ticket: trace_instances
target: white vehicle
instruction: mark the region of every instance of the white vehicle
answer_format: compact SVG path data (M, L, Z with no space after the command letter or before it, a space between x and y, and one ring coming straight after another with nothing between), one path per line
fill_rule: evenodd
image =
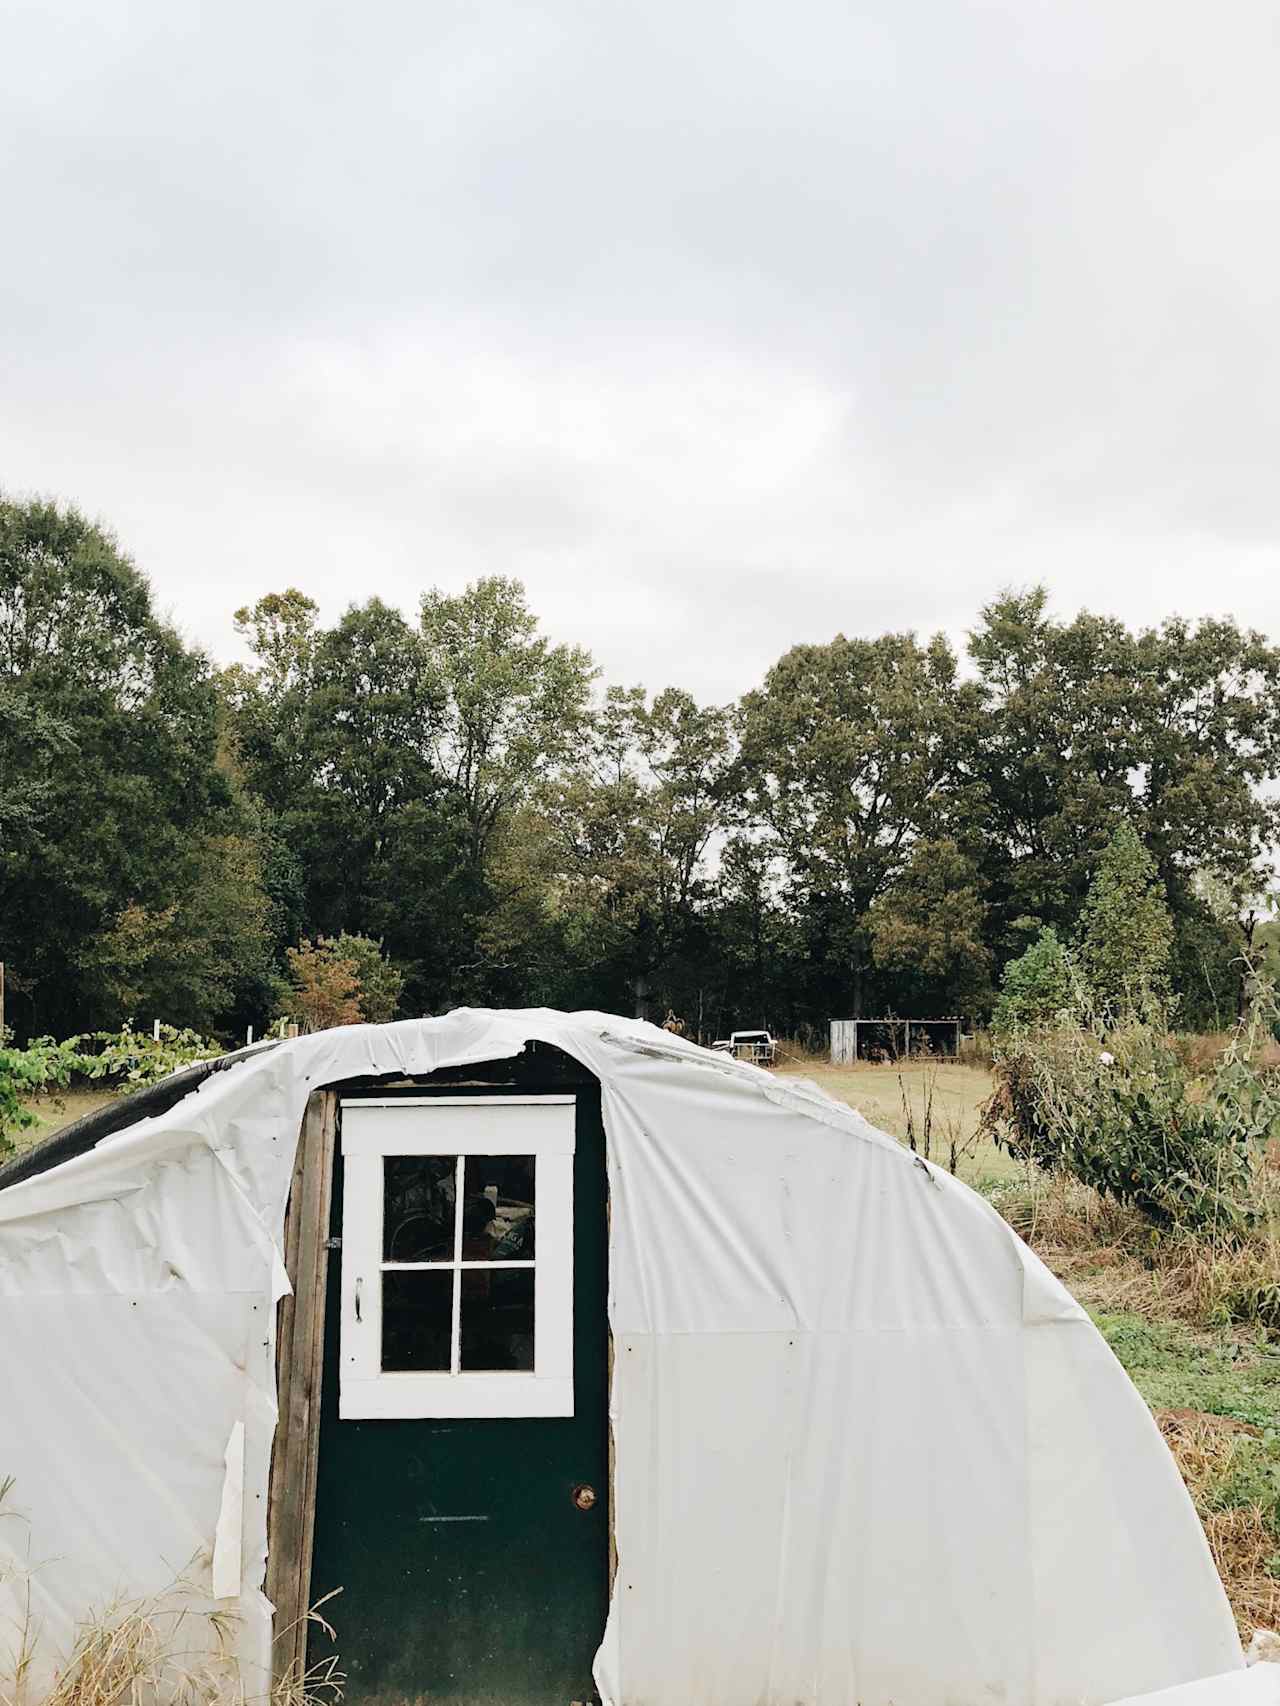
M762 1066L769 1066L775 1063L777 1046L770 1033L764 1030L734 1031L729 1038L714 1041L711 1046L715 1050L731 1053L735 1058L746 1060Z

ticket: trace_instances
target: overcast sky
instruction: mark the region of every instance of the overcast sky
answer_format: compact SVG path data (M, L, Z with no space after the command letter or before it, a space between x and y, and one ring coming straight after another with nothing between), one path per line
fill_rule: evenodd
M8 0L0 30L0 488L63 496L112 526L185 632L221 658L237 655L230 612L265 591L300 585L331 615L375 592L411 611L424 585L457 588L481 573L518 574L550 633L588 644L611 679L680 683L709 700L745 690L790 642L909 626L962 632L1000 586L1046 580L1063 615L1085 604L1143 623L1170 613L1231 612L1280 636L1280 16L1274 1L932 0L608 4L608 0L306 0Z

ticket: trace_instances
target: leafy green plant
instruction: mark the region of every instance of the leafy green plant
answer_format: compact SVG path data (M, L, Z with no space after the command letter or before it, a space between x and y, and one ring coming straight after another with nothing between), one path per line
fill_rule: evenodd
M161 1024L158 1036L126 1026L116 1032L98 1031L71 1038L61 1047L75 1050L74 1073L92 1080L110 1079L133 1088L142 1088L155 1083L192 1064L219 1056L225 1052L223 1045L192 1030Z
M1267 1143L1280 1134L1280 1084L1255 1062L1275 1017L1276 997L1271 985L1258 985L1250 1009L1211 1072L1193 1079L1167 1032L1167 1010L1151 995L1143 1012L1117 1029L1077 1006L1074 1022L1016 1030L996 1054L996 1089L982 1111L982 1128L1011 1154L1049 1170L1072 1175L1104 1195L1135 1207L1153 1223L1236 1237L1266 1213L1257 1177Z
M1069 954L1052 927L1044 927L1024 953L1005 967L999 996L992 1017L992 1032L998 1038L1024 1027L1053 1023L1060 1012L1070 1007L1073 996L1073 977Z
M222 1045L190 1030L161 1025L158 1036L126 1027L116 1032L103 1031L73 1036L59 1042L49 1037L38 1038L22 1049L0 1046L0 1156L13 1150L15 1134L37 1123L29 1104L35 1099L67 1090L75 1080L110 1081L135 1089L146 1087L199 1060L206 1060L224 1052Z
M358 987L358 999L363 1019L369 1023L383 1023L393 1020L397 1015L405 980L402 969L384 955L381 942L365 936L343 932L333 941L333 951L336 959L348 961L354 966Z
M1140 1006L1150 991L1166 997L1169 990L1169 967L1174 929L1164 890L1155 863L1127 818L1118 825L1098 863L1081 913L1079 962L1098 1007L1116 1017Z
M71 1044L57 1044L50 1038L39 1038L24 1050L6 1046L0 1038L0 1157L14 1149L13 1136L37 1122L27 1103L34 1097L52 1090L65 1089L69 1085L77 1057Z

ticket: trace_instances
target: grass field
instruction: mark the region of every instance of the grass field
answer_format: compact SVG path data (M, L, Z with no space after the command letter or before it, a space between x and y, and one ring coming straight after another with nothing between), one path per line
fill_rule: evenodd
M116 1091L96 1089L88 1090L70 1090L56 1097L42 1098L31 1104L31 1111L36 1115L37 1124L13 1135L17 1147L22 1148L41 1141L62 1127L116 1099Z
M914 1125L917 1149L942 1166L948 1166L952 1140L959 1150L956 1172L971 1186L1023 1176L1023 1168L986 1139L977 1139L978 1109L992 1090L991 1074L980 1068L960 1064L907 1062L897 1065L834 1066L819 1062L785 1061L778 1069L778 1076L808 1078L832 1097L849 1103L877 1127L906 1141L910 1123ZM926 1150L926 1120L930 1126Z

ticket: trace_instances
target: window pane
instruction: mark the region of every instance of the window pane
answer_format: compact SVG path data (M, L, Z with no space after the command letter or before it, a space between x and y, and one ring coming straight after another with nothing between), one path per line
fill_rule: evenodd
M454 1256L454 1221L456 1190L456 1156L385 1156L384 1165L383 1260L388 1262L451 1261Z
M448 1371L451 1365L452 1312L454 1269L382 1273L382 1366L383 1370Z
M534 1258L535 1201L535 1156L467 1156L464 1177L463 1256L464 1260L529 1260Z
M534 1371L534 1269L521 1269L466 1270L461 1273L461 1370L466 1371Z

